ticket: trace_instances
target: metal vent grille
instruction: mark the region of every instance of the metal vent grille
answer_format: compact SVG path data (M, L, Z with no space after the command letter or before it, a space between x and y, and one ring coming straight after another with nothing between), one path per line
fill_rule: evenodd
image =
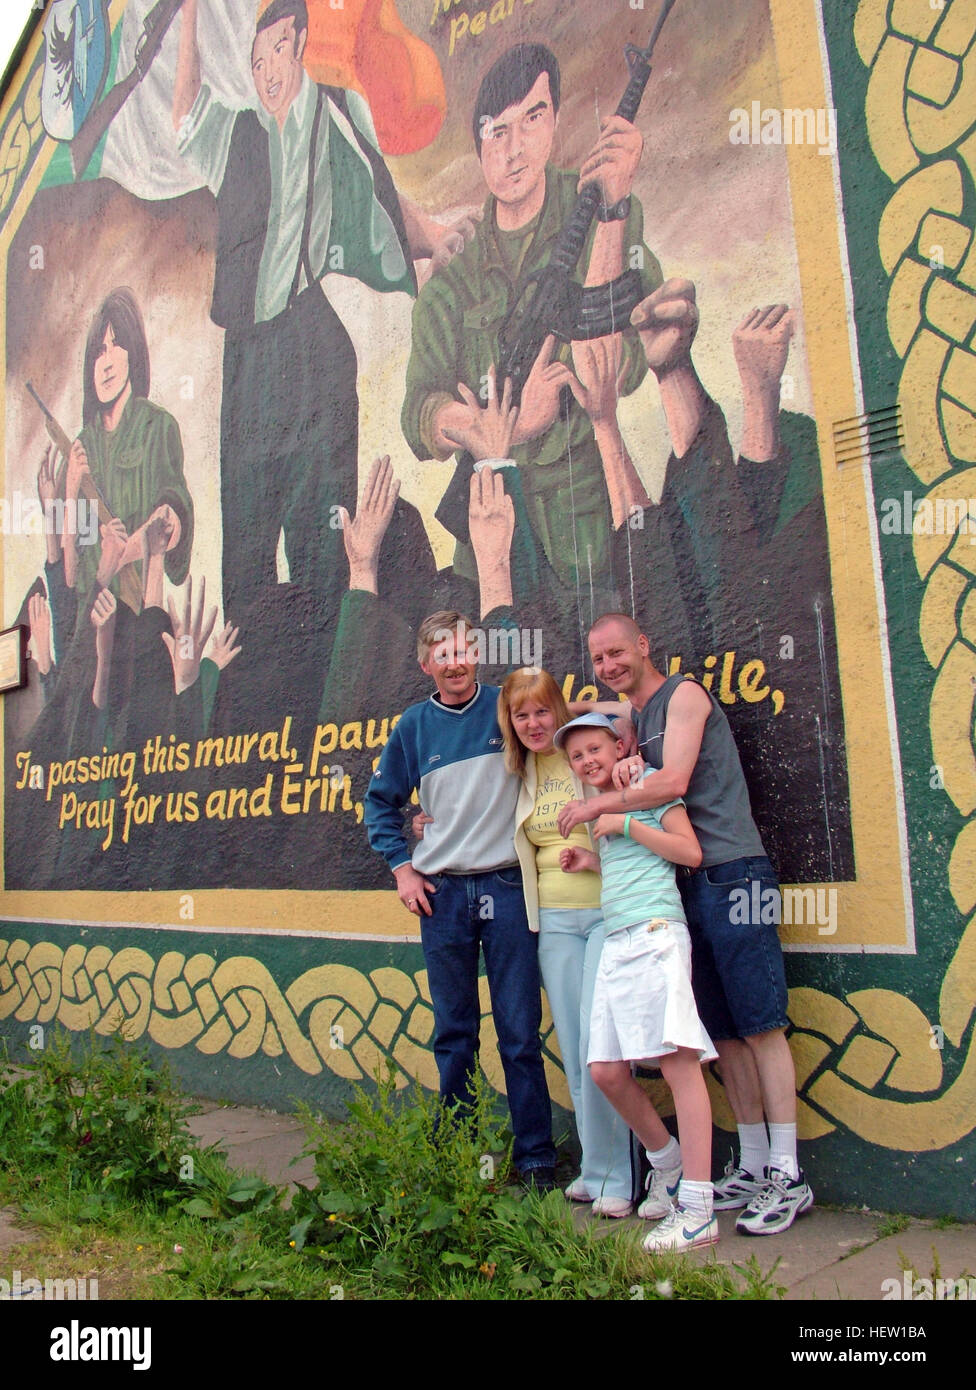
M900 405L894 404L865 414L835 423L833 429L835 463L839 467L849 464L857 464L895 453L903 448L904 438Z

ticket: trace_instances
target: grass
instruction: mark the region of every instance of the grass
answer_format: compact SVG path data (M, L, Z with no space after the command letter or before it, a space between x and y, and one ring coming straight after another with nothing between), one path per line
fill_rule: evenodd
M912 1219L906 1215L897 1213L890 1213L884 1215L876 1229L878 1239L883 1239L900 1233L909 1228Z
M398 1095L392 1074L354 1095L346 1125L325 1121L307 1111L303 1115L317 1182L291 1192L230 1168L222 1152L201 1148L187 1131L188 1102L147 1055L120 1040L107 1048L95 1037L79 1054L57 1036L19 1079L0 1083L0 1203L12 1204L30 1231L0 1259L0 1276L97 1279L100 1299L660 1300L773 1299L784 1292L754 1259L739 1267L689 1261L680 1256L646 1257L635 1229L606 1234L590 1222L578 1228L561 1193L531 1196L509 1182L509 1138L492 1111L489 1087L479 1080L470 1114L450 1115L421 1088Z

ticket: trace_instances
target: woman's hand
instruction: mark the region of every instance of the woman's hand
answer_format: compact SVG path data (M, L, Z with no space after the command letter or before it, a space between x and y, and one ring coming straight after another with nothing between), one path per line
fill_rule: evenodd
M563 872L572 873L587 871L599 871L599 858L591 851L586 850L581 847L573 845L563 848L560 852L559 862Z
M431 916L433 911L427 895L433 895L436 891L435 885L413 868L411 864L405 863L393 871L397 886L397 892L400 900L410 913L416 916Z

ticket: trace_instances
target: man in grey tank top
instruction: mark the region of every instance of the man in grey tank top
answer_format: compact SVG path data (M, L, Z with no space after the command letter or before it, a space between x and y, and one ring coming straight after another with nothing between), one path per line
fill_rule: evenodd
M628 615L607 613L590 628L589 648L596 678L631 702L641 757L659 773L632 785L630 761L619 764L615 776L620 789L568 804L558 819L561 834L604 813L636 811L682 797L704 853L701 869L678 871L678 881L692 939L694 992L700 1016L719 1053L723 1083L737 1122L741 1154L715 1185L715 1208L743 1208L735 1227L742 1234L776 1234L813 1205L813 1194L797 1163L795 1070L785 1034L788 1002L782 951L777 933L779 885L752 817L746 784L728 720L715 698L696 681L679 675L665 678L651 662L648 639Z

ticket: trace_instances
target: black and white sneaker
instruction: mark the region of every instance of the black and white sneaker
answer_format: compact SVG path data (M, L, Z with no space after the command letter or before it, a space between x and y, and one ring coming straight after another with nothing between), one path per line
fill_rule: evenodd
M756 1177L744 1168L735 1166L734 1162L730 1160L726 1166L723 1177L717 1180L714 1185L714 1210L724 1210L747 1207L752 1200L757 1197L766 1185L764 1177Z
M765 1171L765 1184L760 1192L752 1199L736 1221L736 1232L746 1235L769 1235L778 1234L788 1229L796 1218L810 1209L814 1202L814 1195L801 1170L796 1181L783 1171L768 1167Z

